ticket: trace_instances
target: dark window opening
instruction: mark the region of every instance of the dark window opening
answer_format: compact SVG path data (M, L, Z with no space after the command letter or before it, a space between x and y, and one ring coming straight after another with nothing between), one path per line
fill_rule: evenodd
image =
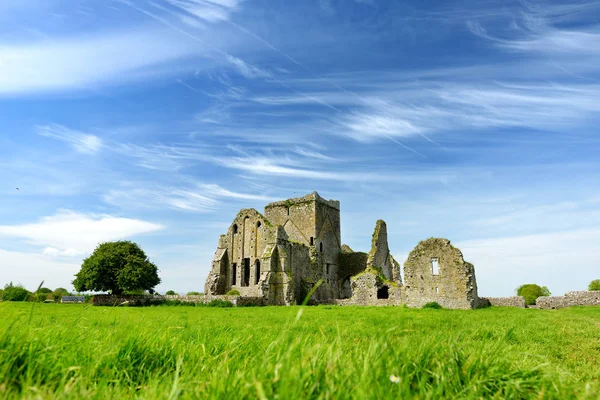
M257 223L257 228L260 228L261 227L261 223L259 220Z
M237 282L236 283L237 271L237 264L235 263L233 263L232 268L232 286L235 286Z
M341 298L350 298L352 295L352 291L350 277L346 277L344 280L342 285L342 289Z
M322 254L323 250L323 242L321 242L320 245L320 251Z
M233 233L236 234L238 233L238 228L237 224L234 224L233 227Z
M313 246L314 244L314 237L310 237L310 246Z
M290 207L288 207L287 210L287 214L289 217L290 213Z
M244 266L242 280L242 286L249 286L250 278L250 259L248 258L244 258Z
M377 298L380 299L388 299L389 297L389 287L387 286L383 286L377 290Z
M258 260L256 260L255 265L255 284L259 284L258 283L260 279L260 261Z
M326 274L329 275L330 273L330 265L328 262L326 265Z

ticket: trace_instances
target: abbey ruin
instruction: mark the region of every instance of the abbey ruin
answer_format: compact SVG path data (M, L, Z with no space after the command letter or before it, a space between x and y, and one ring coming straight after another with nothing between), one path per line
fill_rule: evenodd
M386 223L380 219L376 224L369 253L355 252L341 241L340 202L335 200L326 200L314 192L310 195L267 204L263 214L254 209L240 209L226 233L220 236L210 272L205 283L205 294L209 298L235 293L243 302L267 305L281 305L300 304L310 295L310 303L370 305L406 305L410 307L420 307L429 302L436 302L446 308L473 309L479 305L474 266L463 259L462 253L445 239L432 238L420 242L409 255L404 267L404 284L401 275L400 266L391 253L388 245ZM488 304L494 299L481 299Z

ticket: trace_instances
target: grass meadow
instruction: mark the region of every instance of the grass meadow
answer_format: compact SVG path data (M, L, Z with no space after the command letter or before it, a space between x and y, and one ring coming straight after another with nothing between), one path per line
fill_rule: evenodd
M84 398L107 399L139 398L144 399L302 399L471 398L600 399L600 308L577 308L554 310L491 308L472 311L408 309L400 307L338 307L334 306L237 308L179 307L94 307L82 305L13 303L0 303L0 398L80 399Z

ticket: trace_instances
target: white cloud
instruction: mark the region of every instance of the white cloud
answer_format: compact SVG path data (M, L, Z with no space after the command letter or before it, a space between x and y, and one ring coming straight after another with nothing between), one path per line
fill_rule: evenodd
M600 240L600 230L590 229L500 238L483 239L464 241L456 244L462 251L466 260L474 263L480 296L513 296L516 288L524 283L535 283L549 287L553 294L559 295L571 290L585 290L590 281L599 278L600 268L597 262L597 247Z
M172 74L179 68L164 69L164 64L207 53L207 48L200 43L186 39L175 32L164 30L137 29L118 32L111 32L74 38L56 38L42 42L22 43L16 42L0 43L0 95L87 89L103 84L136 80L159 74Z
M102 242L129 238L136 235L161 230L164 226L140 220L118 217L107 215L89 215L64 210L53 216L44 217L37 223L7 226L0 226L0 236L5 236L25 239L33 244L46 247L45 251L46 255L64 255L87 254L92 252L96 245Z
M83 255L84 253L71 248L63 250L58 249L53 247L48 247L43 250L42 254L48 255L54 257L58 257L62 256L67 257L74 257Z
M81 153L91 154L95 154L102 148L103 144L102 140L98 137L94 135L81 132L67 128L61 125L53 124L45 126L36 126L37 133L42 136L48 137L68 143L77 151Z

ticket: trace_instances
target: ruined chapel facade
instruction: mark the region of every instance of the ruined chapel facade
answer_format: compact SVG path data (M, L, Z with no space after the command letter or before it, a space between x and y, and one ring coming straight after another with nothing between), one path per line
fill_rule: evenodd
M399 265L391 254L387 240L387 228L384 221L377 221L369 253L357 252L342 244L340 224L340 202L335 200L326 200L314 192L310 195L267 204L263 214L254 209L241 209L225 233L219 237L217 248L205 286L205 295L210 298L234 293L245 302L266 305L286 305L302 303L310 293L310 303L381 305L406 305L416 307L434 301L447 308L476 308L478 304L477 289L473 265L464 261L462 254L445 239L429 239L420 243L410 254L404 266L405 285L403 284Z

